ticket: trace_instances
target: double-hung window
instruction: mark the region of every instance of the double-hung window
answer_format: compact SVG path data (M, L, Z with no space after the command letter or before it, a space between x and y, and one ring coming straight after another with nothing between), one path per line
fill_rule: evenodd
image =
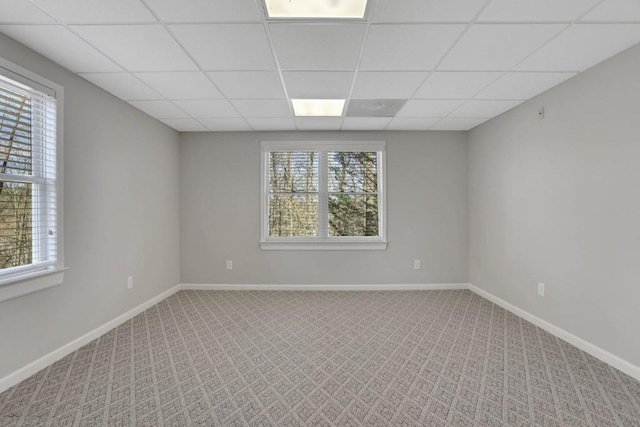
M55 284L48 280L43 281L41 277L62 270L59 250L58 179L58 103L62 88L4 61L0 61L0 300L10 298ZM13 282L39 278L35 283L6 286ZM52 280L61 282L61 275Z
M385 142L262 142L262 182L261 199L262 249L308 249L313 250L336 249L376 249L381 250L386 248L385 181Z

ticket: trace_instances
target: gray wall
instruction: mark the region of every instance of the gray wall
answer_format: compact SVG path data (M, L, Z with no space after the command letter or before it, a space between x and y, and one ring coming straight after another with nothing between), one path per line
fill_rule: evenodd
M5 36L0 35L0 51L2 57L65 87L64 124L64 213L66 273L64 283L60 286L0 303L0 378L71 341L179 283L178 190L178 133ZM126 285L126 275L134 275L134 288L128 292Z
M633 48L470 132L468 145L465 132L248 133L184 134L179 138L177 133L17 43L0 34L1 56L65 86L65 252L68 269L62 286L0 303L0 378L8 374L179 283L456 283L469 282L640 366L640 341L635 339L640 318L637 303L640 299L639 225L640 136L640 47ZM258 248L260 141L293 139L382 139L387 141L389 249L374 252L262 251ZM547 296L543 299L536 296L537 282L547 283ZM135 289L126 291L125 276L134 275ZM535 112L540 105L546 108L546 119L539 122ZM413 270L413 259L423 259L423 270ZM234 270L225 270L226 259L234 260Z
M318 132L300 133L238 132L232 133L200 133L182 134L180 146L180 168L181 282L213 284L262 283L287 284L349 284L468 283L467 192L467 151L466 134L461 132ZM388 247L386 251L262 251L258 245L260 238L260 161L262 140L387 140ZM413 259L422 259L422 270L414 270ZM225 270L225 260L233 260L234 270Z
M471 283L632 363L640 366L639 311L640 284L640 46L636 46L470 132L469 138L470 246L470 279ZM537 297L537 282L546 283L546 298ZM538 121L536 111L539 106L545 106L546 119Z

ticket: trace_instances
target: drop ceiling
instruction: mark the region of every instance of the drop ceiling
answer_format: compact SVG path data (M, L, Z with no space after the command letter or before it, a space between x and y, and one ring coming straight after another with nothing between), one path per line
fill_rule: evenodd
M299 20L267 19L262 0L0 0L0 31L179 131L321 130L467 130L510 109L631 46L640 43L640 0L369 0L364 20ZM343 117L294 117L291 100L301 98L346 100ZM393 117L351 117L346 115L351 98L362 105L395 102L403 104Z

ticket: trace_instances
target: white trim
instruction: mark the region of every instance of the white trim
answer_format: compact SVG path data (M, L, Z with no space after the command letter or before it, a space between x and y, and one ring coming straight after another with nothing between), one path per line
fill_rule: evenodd
M386 217L387 211L386 178L386 141L261 141L261 154L260 225L261 229L259 246L263 250L387 250L387 222ZM373 151L377 152L377 174L378 178L377 193L352 193L366 195L377 195L378 205L378 236L359 237L355 236L334 238L328 236L328 174L328 153L334 151ZM269 154L276 151L291 152L318 152L318 192L298 193L317 196L318 213L317 224L317 237L269 237L269 198L271 194L269 190Z
M262 141L261 145L263 154L273 151L290 151L301 152L324 151L351 151L355 152L364 151L377 151L386 152L386 141L359 141L345 140L323 141L301 140L295 141Z
M58 93L62 91L62 86L29 70L0 57L0 73L5 75L10 79L15 81L25 86L29 89L34 89L43 92L50 96L57 96Z
M1 272L2 284L13 283L21 283L24 290L18 291L12 287L0 291L0 301L2 301L48 288L62 283L64 267L64 250L63 183L64 110L64 90L63 86L9 61L0 57L0 76L4 76L2 80L12 80L22 86L22 90L28 90L30 97L35 92L40 92L52 98L55 105L55 171L53 171L54 179L38 177L11 177L5 176L5 179L17 182L28 182L48 188L53 180L55 191L47 191L44 195L48 199L52 193L55 198L55 268L44 272L36 265L27 265L24 274L18 275L5 275L6 269ZM34 232L44 226L49 227L50 222L46 220L43 224L34 226ZM47 236L41 233L40 238L46 240ZM41 246L46 250L47 246L41 242ZM34 259L37 259L40 254L34 254ZM34 218L38 223L42 219ZM50 210L45 205L45 211ZM36 278L31 281L26 280Z
M280 241L276 240L264 241L260 242L260 248L263 250L386 250L387 246L387 241L364 241L366 240L356 241L352 240L342 241L335 239L331 241L317 239L312 241L306 240L297 241L293 240L286 240Z
M110 330L124 323L149 308L180 290L180 284L169 289L119 316L72 341L4 377L0 379L0 393L6 390L31 376L104 334Z
M591 343L559 327L507 302L496 296L469 283L468 289L473 292L537 326L557 337L582 350L596 358L608 364L630 376L640 381L640 367L633 364Z
M247 291L251 290L274 291L398 291L421 290L469 290L556 336L640 381L640 368L625 360L513 305L471 284L461 283L451 283L449 284L308 284L182 284L177 285L80 337L6 376L0 380L0 393L15 385L93 340L137 315L147 309L181 290L238 290Z
M56 261L45 261L43 262L36 262L29 264L13 267L9 267L2 269L2 275L0 275L0 286L34 277L39 275L50 274L54 273L58 270L64 270L55 268Z
M64 272L67 268L61 269L48 269L25 272L15 277L0 279L0 302L5 301L53 287L62 283L64 279Z
M179 284L181 290L216 290L261 291L398 291L421 290L468 290L468 284L464 283L453 283L449 284Z

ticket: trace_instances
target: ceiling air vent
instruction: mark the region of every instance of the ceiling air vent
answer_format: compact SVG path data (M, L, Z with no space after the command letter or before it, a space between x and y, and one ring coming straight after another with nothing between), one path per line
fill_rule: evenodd
M407 100L404 99L352 99L349 102L346 114L349 117L394 117Z

